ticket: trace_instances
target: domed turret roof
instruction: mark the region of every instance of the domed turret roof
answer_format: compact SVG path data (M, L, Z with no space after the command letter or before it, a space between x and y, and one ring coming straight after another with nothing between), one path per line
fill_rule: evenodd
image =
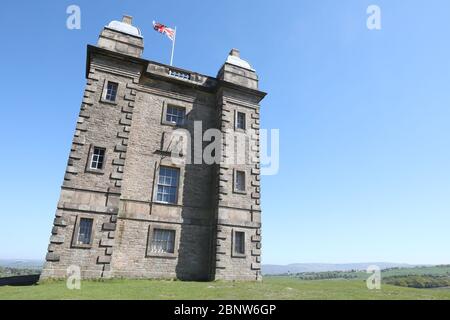
M238 49L232 49L229 54L227 58L226 63L227 63L243 68L253 71L255 71L248 62L240 58L240 54Z
M106 27L107 28L114 30L131 35L133 36L142 38L142 35L140 29L134 26L129 23L114 20L109 23Z

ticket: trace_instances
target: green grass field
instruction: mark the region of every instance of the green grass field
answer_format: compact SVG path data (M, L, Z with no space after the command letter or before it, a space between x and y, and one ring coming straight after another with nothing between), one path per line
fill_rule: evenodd
M393 300L400 299L450 299L450 288L440 289L418 289L398 287L389 285L382 285L381 290L368 290L364 281L360 280L326 280L308 281L282 277L265 277L262 282L194 282L147 280L125 280L85 281L81 282L81 290L71 290L67 289L64 281L55 281L27 287L0 287L0 299L183 299L203 300L208 299L262 299L266 300L275 299L363 299Z

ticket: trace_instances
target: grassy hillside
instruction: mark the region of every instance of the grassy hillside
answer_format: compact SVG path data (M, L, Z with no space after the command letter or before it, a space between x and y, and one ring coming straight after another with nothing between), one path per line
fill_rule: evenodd
M63 281L52 282L26 287L0 287L0 299L196 299L200 300L207 299L390 299L450 299L450 289L418 289L398 287L384 284L381 290L373 291L367 289L364 280L325 280L309 281L301 280L290 277L265 277L264 282L186 282L176 281L130 280L82 281L81 290L68 290Z

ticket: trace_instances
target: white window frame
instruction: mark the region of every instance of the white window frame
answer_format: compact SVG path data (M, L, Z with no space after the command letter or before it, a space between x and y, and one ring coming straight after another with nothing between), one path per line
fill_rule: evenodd
M179 187L180 183L181 169L177 167L166 166L164 165L160 165L159 167L156 184L154 199L155 202L165 204L170 204L174 205L178 204L178 195ZM162 169L166 169L173 170L177 172L177 177L176 184L174 185L169 184L161 183L161 171ZM162 189L167 188L174 189L175 193L174 194L174 201L172 202L158 199L158 195L160 194L159 189L160 185L164 188ZM164 198L164 195L169 195L170 198L170 193L164 192L162 192L162 199Z
M106 84L105 100L111 102L116 102L118 93L118 89L119 85L117 82L109 81L107 81ZM113 92L109 93L109 87L110 83L113 86L115 86L115 91L113 96L112 94L112 93ZM108 94L109 95L114 98L115 99L108 98ZM112 91L114 91L112 87L111 91Z
M89 168L92 170L103 170L105 165L106 152L106 148L99 147L95 146L93 146L92 152L90 160ZM103 151L103 155L98 155L94 152L97 150ZM98 169L98 164L101 163L101 167L99 168ZM99 160L100 157L102 157L101 162ZM94 162L96 165L96 167L93 166ZM95 161L94 158L97 157L97 158Z
M163 124L165 124L173 126L184 126L186 123L187 115L187 111L185 107L172 104L169 103L164 106L163 117ZM181 119L182 121L180 122L169 120L166 118L171 117ZM175 110L179 111L183 113L182 115L176 113L170 112L169 113L169 109L171 111Z
M116 105L118 99L120 86L120 82L114 80L106 79L105 78L103 85L103 89L100 101L104 103L109 104ZM116 84L117 87L116 88L115 100L113 100L107 99L108 91L108 87L109 83Z

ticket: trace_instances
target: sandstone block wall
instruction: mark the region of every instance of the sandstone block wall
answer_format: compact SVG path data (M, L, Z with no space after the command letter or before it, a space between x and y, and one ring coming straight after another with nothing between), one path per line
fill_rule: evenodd
M87 80L51 234L46 261L41 279L66 277L69 266L79 266L83 278L129 277L134 278L176 278L188 280L260 280L261 245L260 169L259 162L259 102L266 95L258 90L258 79L255 71L226 63L215 78L141 59L143 40L106 28L100 37L98 47L88 46ZM246 129L241 132L245 137L246 151L239 154L249 160L243 163L219 164L194 163L194 149L197 143L193 141L187 151L192 161L173 162L168 151L174 130L184 129L194 139L195 122L201 123L202 133L213 127L223 132L235 130L236 112L245 113ZM180 174L176 202L172 204L158 203L155 197L160 166L178 167ZM154 228L168 229L175 231L175 249L173 253L155 254L148 250ZM92 243L79 248L73 241L77 236L77 222L83 217L93 219ZM169 105L185 108L187 117L184 125L178 127L167 123L163 117ZM91 170L89 165L94 147L105 148L104 167L100 170ZM235 231L245 232L245 253L236 256L233 245ZM235 170L245 171L245 192L237 192L234 188ZM105 92L108 81L119 84L115 102L105 101ZM229 157L228 143L221 140L223 157ZM202 150L209 142L199 141Z

